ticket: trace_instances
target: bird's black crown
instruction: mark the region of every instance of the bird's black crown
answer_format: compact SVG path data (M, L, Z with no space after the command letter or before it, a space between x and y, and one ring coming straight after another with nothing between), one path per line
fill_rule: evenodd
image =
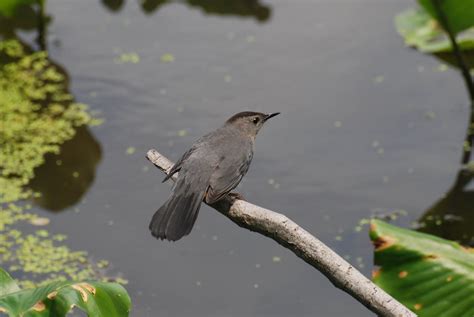
M236 121L237 119L245 117L258 116L265 116L265 114L259 112L245 111L243 112L237 113L227 120L227 123L231 123Z

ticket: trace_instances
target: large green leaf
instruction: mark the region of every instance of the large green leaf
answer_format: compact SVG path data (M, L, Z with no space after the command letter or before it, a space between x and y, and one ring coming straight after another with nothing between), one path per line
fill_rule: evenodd
M436 21L422 8L415 9L410 9L401 13L396 16L395 21L396 28L399 34L403 37L406 44L408 46L414 47L419 50L426 53L435 53L448 52L452 50L450 42L447 36ZM471 28L458 34L457 41L462 50L474 50L474 28Z
M372 220L370 235L375 247L375 262L380 268L374 271L374 282L420 316L432 317L474 317L474 253L454 242L426 234L393 226L378 220Z
M436 12L433 6L434 1L439 1L441 8L446 16L451 30L455 33L458 33L471 27L474 26L474 0L418 0L421 6L422 6L434 17L438 19Z
M115 283L95 282L83 282L79 283L71 282L55 282L45 286L32 289L18 290L18 287L9 287L10 293L5 291L7 289L4 285L0 285L0 290L5 292L0 297L0 313L6 313L10 316L38 317L55 316L65 316L72 308L77 307L85 312L92 317L123 317L128 316L131 304L130 299L125 289L120 285ZM12 280L7 273L0 269L0 283L12 284Z

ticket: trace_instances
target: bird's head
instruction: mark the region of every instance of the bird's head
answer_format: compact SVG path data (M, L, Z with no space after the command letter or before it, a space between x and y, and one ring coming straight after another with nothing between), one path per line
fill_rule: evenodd
M236 114L226 121L226 125L231 125L237 128L244 133L252 137L255 137L266 121L271 118L281 113L278 112L268 114L257 112L253 112L247 111L245 112L241 112Z

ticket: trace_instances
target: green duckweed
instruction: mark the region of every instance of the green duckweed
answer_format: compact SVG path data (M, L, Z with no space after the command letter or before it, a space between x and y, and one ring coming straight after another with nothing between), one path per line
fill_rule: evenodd
M0 264L19 278L21 287L34 287L55 281L70 280L111 280L103 274L103 269L109 265L107 261L92 262L85 251L73 251L66 244L66 236L61 234L52 234L47 229L47 224L38 231L34 219L40 218L34 212L33 208L28 202L38 195L25 187L33 179L35 168L44 163L44 156L49 153L59 153L61 144L73 137L77 128L84 125L92 125L100 123L90 115L86 105L75 102L73 97L68 91L68 76L56 65L50 62L46 52L29 53L18 40L2 40L0 44L0 135ZM118 277L115 281L126 283L124 279Z

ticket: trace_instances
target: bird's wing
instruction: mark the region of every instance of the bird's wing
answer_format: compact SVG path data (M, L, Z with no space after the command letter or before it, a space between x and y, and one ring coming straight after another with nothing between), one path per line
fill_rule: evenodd
M168 174L163 180L162 182L166 182L169 179L176 173L181 169L183 163L194 151L196 147L197 146L194 146L189 149L189 150L185 152L182 156L173 166Z
M220 135L217 131L219 130L212 132L196 140L193 144L190 149L186 151L178 161L174 164L169 173L162 182L164 182L171 178L174 174L180 171L183 165L188 158L192 155L198 153L200 148L202 153L203 146L205 147L209 142L210 139L214 137L215 134Z
M205 197L205 202L211 204L219 200L238 185L243 177L248 171L253 154L252 151L244 155L229 157L222 157L220 164L213 174L210 180L210 184Z

